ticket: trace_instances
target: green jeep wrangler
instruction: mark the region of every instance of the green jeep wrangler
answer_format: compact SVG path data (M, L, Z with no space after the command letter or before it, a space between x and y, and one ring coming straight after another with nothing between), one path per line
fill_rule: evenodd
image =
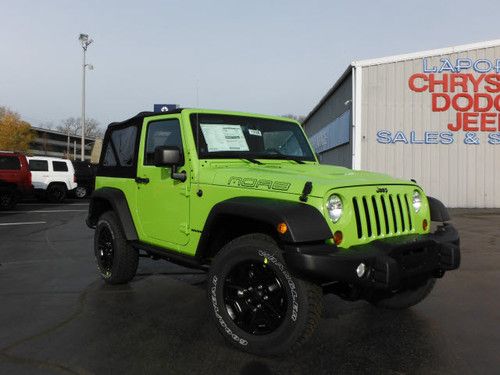
M229 342L242 350L262 355L276 355L294 351L313 334L322 314L322 293L334 293L348 300L363 299L381 308L404 309L419 303L430 293L436 280L448 270L458 269L460 261L459 235L449 222L448 211L440 201L427 196L416 183L392 178L384 175L327 165L320 165L300 125L286 118L243 113L192 109L180 109L164 114L143 112L126 121L110 124L106 132L93 195L86 224L95 230L94 250L99 272L106 283L117 284L129 282L136 274L139 256L164 259L208 272L207 287L209 310L220 332Z

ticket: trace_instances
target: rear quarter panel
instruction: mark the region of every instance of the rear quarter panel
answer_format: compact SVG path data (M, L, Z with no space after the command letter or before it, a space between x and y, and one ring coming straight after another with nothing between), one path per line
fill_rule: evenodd
M15 184L21 192L28 192L32 190L31 179L31 173L29 170L28 161L24 155L10 155L0 154L0 157L5 156L15 158L19 161L20 169L12 170L0 169L0 180L9 183Z

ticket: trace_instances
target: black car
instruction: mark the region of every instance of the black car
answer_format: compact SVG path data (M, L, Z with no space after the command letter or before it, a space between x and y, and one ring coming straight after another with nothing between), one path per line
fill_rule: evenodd
M77 198L84 198L90 195L94 189L95 183L96 170L96 166L87 162L83 161L73 161L75 172L75 179L78 186L75 190L74 193Z

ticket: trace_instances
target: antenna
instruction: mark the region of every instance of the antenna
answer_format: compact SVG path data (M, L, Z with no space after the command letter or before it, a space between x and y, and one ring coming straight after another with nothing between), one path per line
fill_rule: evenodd
M197 110L196 115L196 147L195 147L197 155L197 179L198 191L200 191L199 184L200 186L200 171L201 171L200 167L201 163L200 162L199 141L199 130L200 126L199 121L199 113ZM196 106L198 110L199 108L199 79L196 79Z

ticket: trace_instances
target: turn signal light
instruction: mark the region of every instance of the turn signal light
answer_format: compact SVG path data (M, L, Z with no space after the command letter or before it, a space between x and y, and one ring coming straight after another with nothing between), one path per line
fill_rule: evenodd
M343 238L343 233L340 231L336 231L334 234L333 238L333 242L337 245L338 245L342 242Z
M426 231L428 227L428 223L426 219L424 219L423 222L423 230Z
M285 234L287 232L288 228L286 224L287 223L282 222L277 225L277 231L281 234Z

